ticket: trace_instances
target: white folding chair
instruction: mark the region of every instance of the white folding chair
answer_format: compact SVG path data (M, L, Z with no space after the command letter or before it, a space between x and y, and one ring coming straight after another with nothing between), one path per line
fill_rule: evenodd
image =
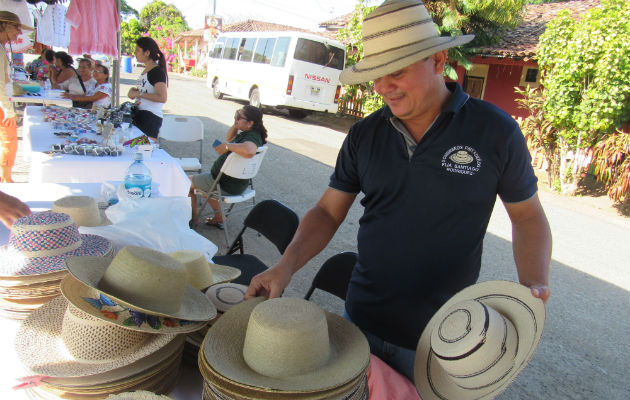
M199 142L199 154L198 158L190 157L176 158L180 165L184 171L192 171L201 172L202 168L202 158L204 129L203 124L200 118L183 116L165 115L160 130L159 137L168 141L183 142Z
M207 192L195 188L195 194L205 197L202 207L199 210L193 224L195 228L197 227L202 213L210 198L216 199L219 203L221 212L223 216L223 224L226 241L226 245L229 246L228 215L243 211L254 207L255 203L255 191L251 179L255 177L259 170L264 156L268 148L265 145L258 148L256 154L250 158L245 158L235 153L231 153L225 161L218 175ZM241 195L229 195L221 193L219 181L223 174L240 179L250 179L250 186ZM240 207L234 210L236 204L244 202L252 199L252 204L245 207Z

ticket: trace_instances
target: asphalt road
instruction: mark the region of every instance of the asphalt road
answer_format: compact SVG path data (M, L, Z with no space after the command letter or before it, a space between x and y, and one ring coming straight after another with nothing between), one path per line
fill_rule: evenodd
M630 267L630 224L627 218L572 207L570 199L540 191L541 199L551 225L554 242L551 276L552 295L547 305L547 319L542 340L530 364L510 387L498 398L511 400L526 399L630 399ZM272 112L265 115L264 122L269 131L269 150L258 175L254 180L258 200L274 198L289 206L301 217L318 199L325 188L348 125L348 120L331 118L309 117L303 121L292 120L282 113ZM232 121L235 110L245 104L231 100L215 100L203 81L171 76L165 113L200 117L205 127L204 167L208 169L216 156L210 145L216 139L222 139ZM480 280L504 279L517 281L517 277L511 250L511 226L502 205L497 202L484 243L483 267ZM356 234L362 209L357 199L345 221L327 248L295 275L284 295L299 297L304 296L316 271L327 258L341 251L356 250ZM247 252L256 255L271 266L279 257L277 250L263 238L250 233L245 240ZM316 292L312 300L329 310L340 313L343 309L343 303L329 294ZM218 245L221 252L225 251L223 232L204 226L200 232ZM130 85L135 83L139 71L134 70L134 74L122 74L121 93L126 94ZM194 150L168 143L163 147L174 155L194 154ZM236 215L229 220L233 232L240 229L243 215ZM322 126L340 125L336 130Z

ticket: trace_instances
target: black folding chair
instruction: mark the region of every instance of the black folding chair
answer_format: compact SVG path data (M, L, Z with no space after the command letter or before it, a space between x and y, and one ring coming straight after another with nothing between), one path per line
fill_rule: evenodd
M276 200L265 200L255 205L244 220L244 226L225 255L213 257L213 263L235 267L241 269L241 275L233 282L248 285L252 277L268 268L265 264L256 257L245 253L243 234L249 228L254 230L266 238L275 246L282 255L293 238L299 224L299 218L294 211Z
M344 300L345 300L348 286L354 266L357 260L358 255L353 252L343 252L333 256L326 260L313 279L311 286L304 298L308 301L316 288L322 290L326 291Z

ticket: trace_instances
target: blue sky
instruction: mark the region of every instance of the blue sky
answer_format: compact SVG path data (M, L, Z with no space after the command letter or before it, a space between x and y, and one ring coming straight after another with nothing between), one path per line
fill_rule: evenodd
M357 0L216 0L216 14L224 19L224 23L230 23L247 19L254 19L289 25L311 30L317 30L319 23L347 13L353 10ZM203 27L204 15L212 13L212 0L163 0L167 3L172 4L182 11L189 25L194 29ZM148 4L151 0L127 0L128 4L140 11L144 5ZM376 0L376 4L381 2Z

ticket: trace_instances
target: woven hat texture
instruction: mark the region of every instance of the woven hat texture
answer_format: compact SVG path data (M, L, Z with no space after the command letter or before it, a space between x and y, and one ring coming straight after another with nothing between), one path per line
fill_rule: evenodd
M134 246L126 246L112 259L97 257L74 257L67 260L66 267L73 276L84 284L99 291L115 302L144 313L192 321L208 321L216 316L216 309L201 291L187 284L187 272L183 264L169 256L156 250Z
M356 326L338 315L325 312L306 300L291 298L278 298L263 302L263 298L255 298L244 302L230 309L217 320L209 330L203 343L203 354L208 364L222 376L232 381L264 390L271 389L279 391L316 392L339 387L358 377L369 363L369 348L366 338Z
M200 290L208 288L209 286L233 280L239 277L241 273L239 269L232 267L209 263L202 252L194 250L183 250L175 252L167 254L186 266L187 276L187 283Z
M52 273L65 269L64 261L69 257L80 256L103 256L108 254L112 248L111 241L96 235L80 234L77 227L67 214L58 213L49 211L34 213L16 220L11 229L8 245L0 248L0 276L30 275Z
M33 312L28 318L24 320L17 333L15 341L16 352L22 364L34 373L54 377L76 377L92 375L105 372L128 365L161 349L174 339L176 335L154 335L121 328L93 317L68 304L64 296L59 296Z
M103 212L104 211L99 209L97 202L94 198L87 196L67 196L56 200L53 204L52 211L62 213L68 214L77 226L85 226L89 227L110 224Z
M488 281L471 286L459 292L440 308L424 329L417 347L414 368L414 380L418 391L423 400L444 399L492 399L508 387L530 360L540 340L545 320L545 310L543 301L532 296L530 289L515 282L501 281Z
M0 11L0 22L9 22L18 24L22 30L28 30L32 31L35 29L31 27L23 24L20 19L19 16L9 11Z
M380 77L390 74L440 51L467 43L473 39L475 35L440 37L432 19L422 2L418 0L386 0L363 20L362 30L364 57L356 64L343 70L340 75L341 82L345 84L356 84L374 80Z

